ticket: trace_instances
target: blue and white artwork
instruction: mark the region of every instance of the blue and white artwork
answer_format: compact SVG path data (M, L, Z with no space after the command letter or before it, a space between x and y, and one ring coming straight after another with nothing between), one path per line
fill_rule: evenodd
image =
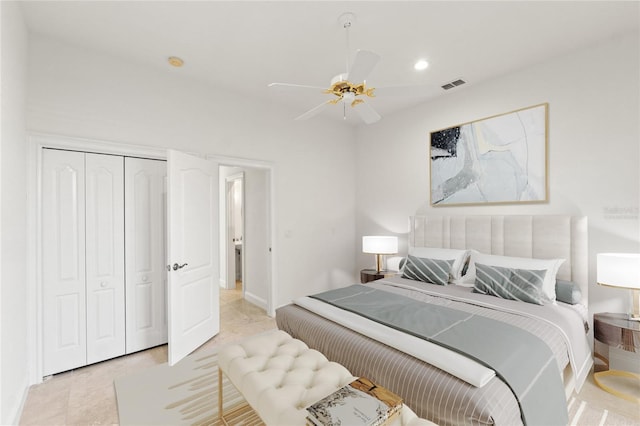
M548 104L539 105L437 131L431 133L430 149L431 165L431 206L469 204L526 203L547 201L547 166L546 157L547 135L547 114Z

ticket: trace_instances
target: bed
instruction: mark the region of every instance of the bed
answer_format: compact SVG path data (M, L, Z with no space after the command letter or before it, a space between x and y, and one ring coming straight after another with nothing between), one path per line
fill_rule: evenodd
M588 295L587 238L587 221L585 217L558 216L416 216L410 218L409 244L410 250L424 247L457 250L471 249L488 255L538 259L564 259L556 271L556 279L572 282L579 290L574 306L560 302L543 306L474 293L467 286L426 284L397 276L354 287L350 291L387 295L384 299L397 299L400 304L409 299L418 306L428 303L427 315L438 309L452 309L471 315L475 319L466 323L473 324L480 320L494 321L498 330L503 322L516 324L545 342L552 354L553 368L563 389L555 400L561 399L566 408L564 397L581 386L592 365L586 333L587 325L586 310ZM331 304L307 297L276 310L276 320L278 327L323 353L331 360L341 363L355 375L367 377L399 394L418 415L440 425L483 424L510 425L536 423L525 419L522 399L514 395L514 386L506 384L501 370L492 376L486 371L470 378L458 373L467 367L450 366L454 357L424 359L423 354L439 351L421 348L424 342L416 341L412 331L403 334L394 324L377 324ZM479 263L477 274L483 273ZM525 357L522 364L530 364Z

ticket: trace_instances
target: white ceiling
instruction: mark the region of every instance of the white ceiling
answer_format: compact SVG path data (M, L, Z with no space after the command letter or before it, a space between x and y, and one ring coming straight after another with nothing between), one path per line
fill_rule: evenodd
M422 98L371 98L371 105L383 115L437 96L443 96L488 79L492 79L620 34L639 30L640 3L636 1L544 1L384 1L370 2L290 1L286 2L212 1L22 1L26 23L30 31L160 69L203 81L251 96L255 96L290 105L300 114L324 101L328 95L304 92L296 96L266 88L269 82L281 82L327 86L334 75L346 71L346 35L337 18L344 12L355 12L356 20L349 33L351 54L357 49L372 50L383 57L366 82L375 87L420 85ZM462 78L469 83L445 93L439 86L456 78ZM413 65L418 58L426 58L431 65L425 72L414 72ZM185 61L184 68L174 69L167 64L167 57L177 55ZM335 108L322 114L342 118L341 108Z

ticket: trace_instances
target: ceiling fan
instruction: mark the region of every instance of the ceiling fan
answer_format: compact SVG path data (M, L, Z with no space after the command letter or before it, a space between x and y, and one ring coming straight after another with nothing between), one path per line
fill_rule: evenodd
M346 72L333 77L328 88L316 86L282 83L272 83L267 86L271 88L314 90L327 94L333 95L333 97L299 116L295 120L308 119L317 115L331 105L343 104L343 116L346 120L348 105L352 108L366 124L378 122L382 117L364 100L368 97L375 97L375 88L366 86L366 79L381 58L377 53L364 50L358 50L351 64L349 60L349 30L355 19L355 15L351 13L344 13L338 18L346 32L347 50Z

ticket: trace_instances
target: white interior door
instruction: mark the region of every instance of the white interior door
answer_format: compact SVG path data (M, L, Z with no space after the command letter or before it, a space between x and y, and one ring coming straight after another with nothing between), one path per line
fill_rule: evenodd
M85 263L85 192L84 153L44 149L43 153L42 174L42 214L43 290L42 294L43 314L43 375L49 375L86 365L86 314Z
M167 284L166 257L166 185L167 167L165 161L126 157L125 162L125 207L126 301L126 352L130 353L167 343L167 315L166 294Z
M218 163L195 157L176 151L168 150L168 189L167 193L168 215L168 302L168 339L169 343L168 356L169 365L173 365L219 332L220 318L219 304L218 207Z
M125 325L124 238L124 190L123 186L124 158L119 156L85 153L86 229L86 284L87 363L91 364L125 354Z

